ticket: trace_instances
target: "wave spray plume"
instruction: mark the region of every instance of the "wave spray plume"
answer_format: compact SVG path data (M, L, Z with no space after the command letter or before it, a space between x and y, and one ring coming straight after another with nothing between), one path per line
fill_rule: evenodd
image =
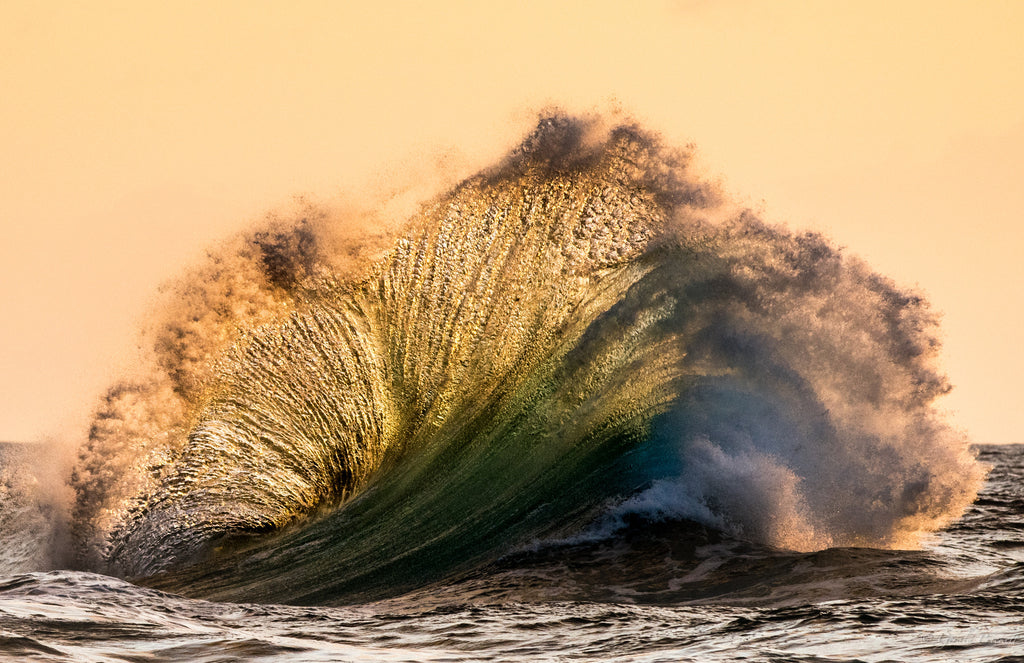
M936 319L920 296L897 287L813 233L791 234L735 207L691 173L689 152L668 149L636 125L603 130L593 121L555 115L543 118L534 132L504 160L429 203L398 233L361 242L340 235L331 216L309 209L298 219L238 238L173 287L174 301L151 330L152 374L109 390L71 479L77 496L71 523L79 564L195 595L229 599L329 603L383 596L478 567L532 542L612 535L628 520L693 520L746 540L803 552L836 546L903 547L958 516L975 496L982 474L963 437L941 421L934 400L950 388L936 366Z

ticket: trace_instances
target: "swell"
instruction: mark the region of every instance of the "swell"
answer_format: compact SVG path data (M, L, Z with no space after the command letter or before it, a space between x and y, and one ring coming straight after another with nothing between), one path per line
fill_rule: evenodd
M358 245L331 240L333 219L307 211L298 222L241 237L174 289L177 301L151 331L154 358L147 378L111 389L83 450L72 482L78 496L72 522L81 564L194 594L233 599L326 602L393 593L484 564L532 540L614 533L624 518L696 520L749 540L800 551L852 545L899 546L954 519L972 500L982 475L962 436L945 426L933 403L949 386L935 366L936 320L921 297L897 287L813 234L794 235L733 208L689 172L689 154L664 148L653 136L631 125L601 132L591 121L551 116L498 166L469 179L423 208L381 258L341 271L337 254L360 254Z

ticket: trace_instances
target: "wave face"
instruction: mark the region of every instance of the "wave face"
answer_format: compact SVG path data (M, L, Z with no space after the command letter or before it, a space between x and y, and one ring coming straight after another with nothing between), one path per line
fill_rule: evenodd
M655 137L632 125L602 131L588 120L550 116L507 158L430 203L399 233L374 242L390 248L378 259L364 241L339 240L334 220L314 211L232 242L172 288L172 302L151 329L152 371L109 390L71 479L76 495L71 528L80 565L195 595L237 600L334 603L392 594L481 566L529 546L608 538L638 522L692 521L746 541L802 552L840 546L898 547L957 518L974 497L983 473L967 449L967 440L944 424L933 402L950 387L936 367L936 319L920 296L899 288L815 234L793 234L734 207L691 173L689 153L664 148Z

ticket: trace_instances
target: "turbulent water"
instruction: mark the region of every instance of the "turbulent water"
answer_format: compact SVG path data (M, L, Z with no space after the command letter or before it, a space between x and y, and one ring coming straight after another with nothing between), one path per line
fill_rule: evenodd
M950 386L936 366L937 321L920 295L900 288L816 234L796 234L764 223L691 173L689 153L666 148L640 128L552 116L502 161L436 198L395 231L311 208L227 242L173 285L142 336L148 349L134 377L110 387L67 473L58 471L48 450L6 447L0 466L0 644L15 657L61 660L256 660L725 659L821 660L822 655L865 659L986 660L1020 651L1022 448L976 448L944 422L935 402Z

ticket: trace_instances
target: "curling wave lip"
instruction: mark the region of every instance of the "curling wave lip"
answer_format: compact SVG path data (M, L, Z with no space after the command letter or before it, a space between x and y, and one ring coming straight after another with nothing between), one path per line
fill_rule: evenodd
M337 271L329 219L313 215L242 238L176 287L178 297L153 335L153 374L110 389L72 479L77 496L72 525L81 565L199 597L319 603L387 596L481 566L534 541L617 535L627 521L692 521L762 545L805 551L837 546L898 547L955 519L972 500L983 476L963 437L945 425L933 401L949 387L936 366L936 319L920 295L900 288L814 234L793 235L731 205L690 173L688 152L672 150L635 125L603 129L594 121L553 115L502 161L428 204L395 239L389 254L354 275Z

